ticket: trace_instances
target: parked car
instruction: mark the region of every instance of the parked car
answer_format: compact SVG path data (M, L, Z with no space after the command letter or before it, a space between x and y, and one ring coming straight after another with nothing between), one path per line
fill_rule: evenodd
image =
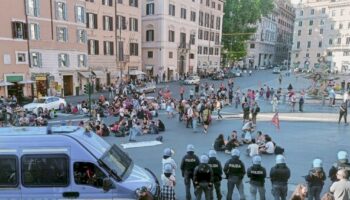
M146 84L146 86L142 87L136 89L136 92L141 94L144 93L155 93L156 91L156 85L154 84Z
M58 110L62 104L65 107L67 104L65 100L61 98L53 96L49 96L51 97L43 97L35 100L31 103L24 105L23 108L28 111L33 113L38 114L42 112L47 108L49 110L53 109Z
M184 84L190 85L191 84L199 84L200 82L200 77L198 76L189 76L185 81L184 79Z
M231 71L229 71L225 73L224 74L224 78L234 78L235 77L235 73L230 70Z
M280 74L281 71L279 67L275 67L274 69L273 67L273 72L271 73L276 74Z
M224 78L224 74L221 72L213 74L211 78L213 79L211 80L223 80Z
M240 69L236 69L231 71L235 74L235 77L241 77L242 75L242 71Z
M262 70L266 70L267 69L266 66L259 66L259 69Z

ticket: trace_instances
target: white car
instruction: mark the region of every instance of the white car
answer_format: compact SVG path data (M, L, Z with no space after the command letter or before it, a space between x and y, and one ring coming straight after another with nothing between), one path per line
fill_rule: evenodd
M52 96L50 97L44 97L34 100L34 102L24 105L23 108L29 112L34 112L32 113L38 114L42 112L47 108L49 110L53 109L57 110L61 107L59 106L62 105L66 106L67 104L65 100L61 98Z
M279 67L275 67L274 69L273 67L273 74L280 74L280 68Z
M185 81L184 79L184 84L189 84L187 85L194 84L199 84L200 82L200 77L198 76L189 76Z
M140 94L145 93L155 93L156 91L156 85L154 84L147 84L146 86L138 88L136 90L137 93L142 93Z

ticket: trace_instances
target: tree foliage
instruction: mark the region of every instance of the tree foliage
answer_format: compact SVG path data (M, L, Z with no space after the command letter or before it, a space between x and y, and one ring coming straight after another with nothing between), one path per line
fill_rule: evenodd
M246 41L256 32L256 28L254 25L259 21L262 16L265 16L271 13L274 7L273 0L227 0L224 9L223 32L222 42L223 41L224 48L227 52L226 58L231 61L235 61L240 59L246 56Z

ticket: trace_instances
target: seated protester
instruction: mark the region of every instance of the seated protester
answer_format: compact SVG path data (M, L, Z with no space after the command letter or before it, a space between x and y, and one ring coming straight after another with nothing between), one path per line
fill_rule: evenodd
M135 142L136 140L136 136L138 136L142 135L142 131L141 126L139 122L136 122L130 130L129 139L130 142Z
M275 146L272 140L271 141L271 137L267 136L266 139L266 144L263 146L259 148L259 153L266 154L274 154L275 150Z
M158 127L156 126L154 121L153 120L149 126L149 130L148 134L159 134Z
M250 144L252 141L252 136L250 131L248 131L244 133L244 137L242 141L243 141L244 144Z
M158 118L157 124L159 132L161 132L165 131L165 126L163 122L159 119Z
M128 131L127 124L125 121L121 121L120 124L118 133L119 135L119 137L123 137L127 135ZM117 136L117 133L116 134Z
M259 145L257 144L256 143L255 139L252 139L251 144L249 144L247 148L247 152L250 157L255 157L253 156L259 155Z
M103 132L101 126L100 125L96 125L96 134L100 136L103 136Z
M226 148L225 153L229 153L230 154L232 149L236 148L236 147L240 146L240 143L237 138L238 138L237 136L237 132L234 130L231 135L231 136L226 144L225 148L225 150Z
M42 114L42 117L47 119L51 119L51 117L48 109L46 108L45 108Z
M119 124L120 123L116 122L110 126L111 128L110 127L111 132L116 133L119 131Z
M22 126L28 126L29 124L29 118L25 115L27 114L22 114L24 115L20 117L19 120L19 125Z
M109 129L106 124L102 124L102 136L109 136L110 132Z
M246 122L242 128L242 130L244 133L247 132L253 132L254 130L254 128L252 120L248 120L250 121Z
M72 110L72 114L78 114L79 111L77 106L74 106Z
M264 133L263 135L261 131L257 131L256 144L260 145L264 145L265 143L265 137Z
M224 151L226 149L225 144L225 142L223 134L219 134L219 136L215 139L214 146L214 150L219 151Z

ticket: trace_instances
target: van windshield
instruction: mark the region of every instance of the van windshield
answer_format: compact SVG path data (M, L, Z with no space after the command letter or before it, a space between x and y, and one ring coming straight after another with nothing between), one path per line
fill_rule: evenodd
M133 162L131 158L123 151L117 146L114 144L109 150L104 153L100 160L102 163L107 169L111 174L113 176L118 180L120 180L124 181L129 175L130 174L133 167Z

